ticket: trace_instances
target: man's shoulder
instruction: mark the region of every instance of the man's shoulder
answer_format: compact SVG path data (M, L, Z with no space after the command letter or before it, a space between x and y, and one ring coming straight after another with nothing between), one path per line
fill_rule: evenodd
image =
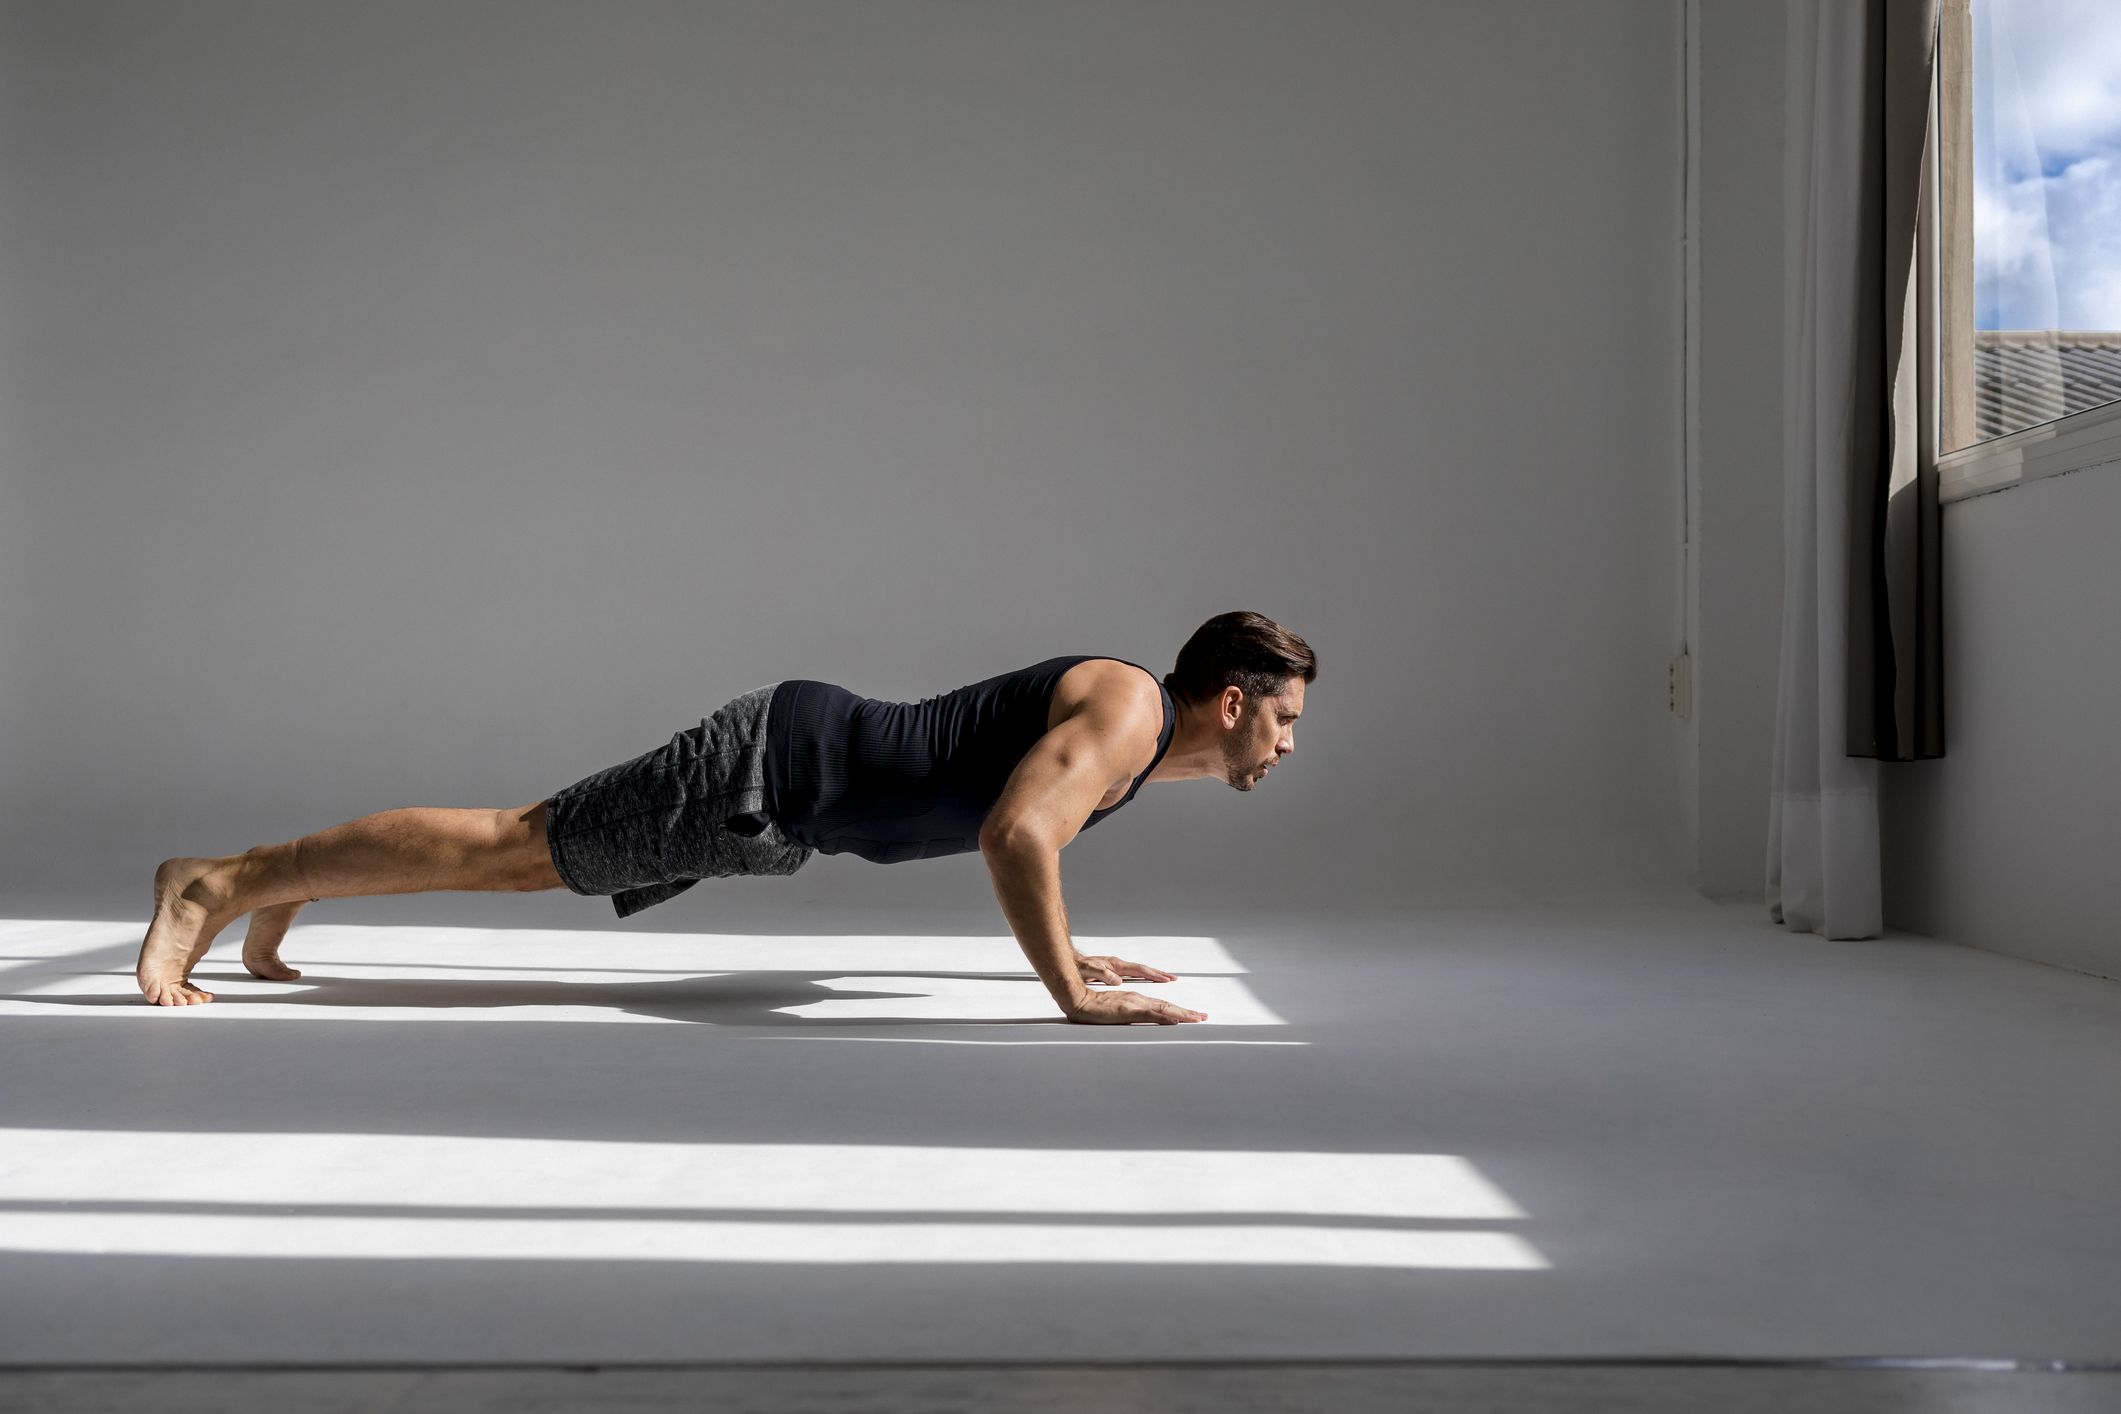
M1124 660L1088 656L1064 672L1055 688L1049 714L1049 729L1074 716L1092 712L1121 724L1131 734L1145 733L1152 740L1160 735L1164 723L1163 686L1147 669Z

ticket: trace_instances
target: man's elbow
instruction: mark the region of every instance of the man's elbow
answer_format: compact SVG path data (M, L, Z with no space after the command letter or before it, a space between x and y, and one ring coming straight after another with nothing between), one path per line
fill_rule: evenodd
M990 818L981 828L978 843L980 852L989 859L1047 852L1053 848L1031 822L1019 820L997 820Z

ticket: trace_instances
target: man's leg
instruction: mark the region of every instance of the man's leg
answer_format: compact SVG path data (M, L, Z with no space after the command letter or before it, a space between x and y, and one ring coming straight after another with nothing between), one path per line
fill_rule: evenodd
M284 844L255 847L241 854L216 858L178 857L163 861L154 879L155 912L136 967L137 981L150 1004L177 1005L211 1001L213 996L188 982L189 973L229 921L256 910L244 960L254 975L283 979L299 975L278 962L276 947L296 909L317 899L443 890L530 891L563 886L545 843L545 806L542 801L516 810L409 808L379 812Z

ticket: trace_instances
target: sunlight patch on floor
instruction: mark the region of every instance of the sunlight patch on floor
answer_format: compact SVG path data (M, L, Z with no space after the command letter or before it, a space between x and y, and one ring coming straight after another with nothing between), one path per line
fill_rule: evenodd
M1409 1227L1410 1223L1511 1221L1527 1215L1464 1159L1454 1155L1251 1151L1109 1150L805 1144L732 1144L371 1134L286 1134L0 1129L0 1251L309 1257L597 1258L751 1262L1156 1262L1493 1269L1546 1268L1537 1251L1515 1233ZM867 1213L867 1222L818 1217Z
M106 922L0 920L0 1015L48 1015L72 1002L112 1015L113 1004L138 1000L128 1014L198 1021L357 1015L370 1020L552 1020L633 1023L741 1024L745 1012L829 1022L1058 1022L1058 1011L1011 936L748 935L322 924L291 929L280 956L304 975L290 983L251 978L241 965L242 920L230 925L192 975L216 1000L188 1007L150 1007L140 998L132 967L143 928ZM1177 974L1172 982L1130 981L1120 985L1209 1015L1204 1026L1276 1026L1284 1024L1240 979L1245 970L1215 938L1195 936L1078 937L1074 944L1084 955L1112 955Z

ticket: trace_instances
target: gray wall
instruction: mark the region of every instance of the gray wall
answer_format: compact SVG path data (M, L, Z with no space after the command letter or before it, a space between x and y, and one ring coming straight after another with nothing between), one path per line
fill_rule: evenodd
M1682 810L1693 823L1680 831L1696 887L1708 897L1763 897L1780 643L1782 572L1783 55L1785 6L1750 0L1695 0L1691 82L1695 119L1695 279L1691 325L1692 443L1689 469L1688 642L1693 672L1692 714L1675 728L1681 743Z
M2121 768L2113 724L2121 720L2121 660L2111 649L2121 608L2121 570L2112 547L2121 518L2121 466L2110 465L1946 503L1941 510L1945 758L1882 766L1881 817L1885 848L1885 916L1890 925L2121 981L2121 904L2116 897L2114 851L2121 838Z
M518 805L657 744L744 689L797 675L907 701L1062 652L1112 653L1162 669L1204 617L1251 607L1309 635L1324 661L1290 763L1249 796L1210 781L1155 787L1069 847L1064 871L1076 898L1358 903L1671 877L1678 787L1664 694L1680 561L1680 8L1637 0L1530 3L646 3L17 3L0 5L0 511L1 884L15 907L143 917L150 871L164 855L232 852L396 805ZM976 855L890 868L822 856L794 879L725 881L798 901L993 900ZM664 927L712 919L706 887L647 916Z

